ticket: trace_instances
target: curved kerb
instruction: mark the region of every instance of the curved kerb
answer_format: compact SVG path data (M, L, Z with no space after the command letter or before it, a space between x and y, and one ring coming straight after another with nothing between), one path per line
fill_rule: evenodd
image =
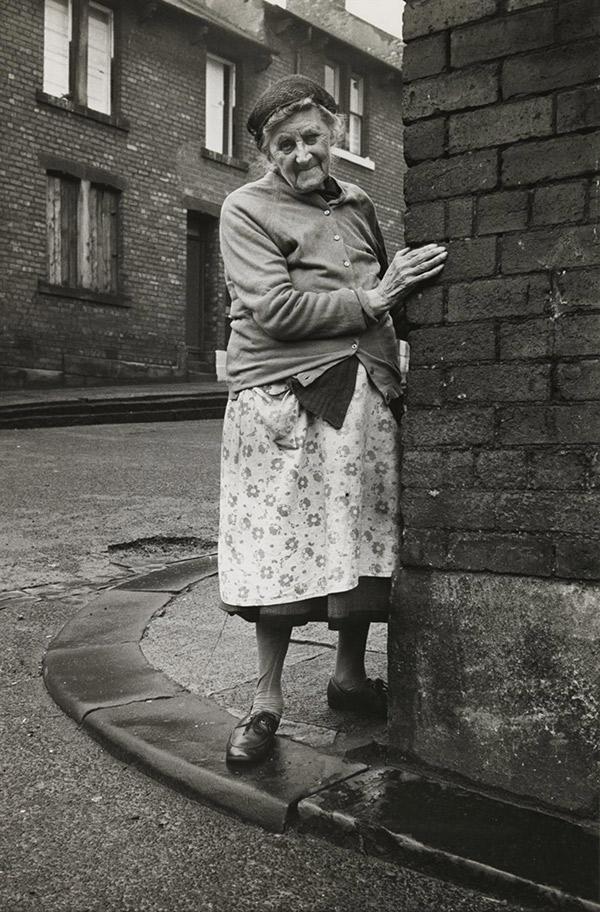
M196 696L148 663L139 644L153 616L185 589L217 573L217 560L214 554L177 562L160 570L127 581L104 592L79 611L51 642L43 659L44 683L56 703L88 732L127 757L145 766L153 773L205 801L273 831L282 832L291 813L301 799L368 768L363 764L321 753L315 749L283 737L277 739L272 756L259 766L243 770L231 769L225 764L224 749L234 719L212 701Z
M517 871L497 867L497 858L462 857L439 841L439 820L431 819L431 842L413 839L402 812L408 789L432 788L432 782L391 767L375 768L327 754L285 737L277 737L272 755L258 766L242 769L227 767L223 750L233 722L232 716L211 700L193 694L148 663L139 645L151 620L178 594L218 572L215 553L174 563L165 568L126 581L102 593L79 611L50 643L43 660L44 683L59 706L93 736L106 744L112 751L147 769L150 773L198 799L272 831L282 832L293 816L302 828L361 851L369 844L379 857L467 886L526 902L536 907L600 911L600 906L588 889L564 892L565 879L555 877L541 884ZM523 819L514 823L515 807L473 795L473 809L477 801L488 801L500 841L503 837L503 807L510 807L513 837L521 831L524 837L546 816L523 809ZM588 835L551 817L552 832L545 830L553 841L576 840L582 860L594 856ZM569 888L577 880L567 876Z

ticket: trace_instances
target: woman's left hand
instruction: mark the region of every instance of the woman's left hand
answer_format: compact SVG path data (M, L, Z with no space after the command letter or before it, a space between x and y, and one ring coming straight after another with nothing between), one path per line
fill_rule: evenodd
M413 290L415 285L438 275L444 267L448 251L443 246L436 244L431 244L417 249L404 248L396 253L378 287L367 293L372 311L377 318L383 316L403 298Z

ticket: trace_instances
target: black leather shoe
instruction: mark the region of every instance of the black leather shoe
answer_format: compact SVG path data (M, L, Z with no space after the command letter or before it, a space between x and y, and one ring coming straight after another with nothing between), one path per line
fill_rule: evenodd
M355 712L356 713L378 718L387 718L387 684L380 678L374 679L366 678L364 682L355 686L351 690L344 689L331 677L327 689L327 700L330 707L335 710Z
M275 714L265 710L249 714L238 723L232 731L227 742L226 761L236 763L252 763L261 761L267 756L274 744L275 733L279 725L280 718Z

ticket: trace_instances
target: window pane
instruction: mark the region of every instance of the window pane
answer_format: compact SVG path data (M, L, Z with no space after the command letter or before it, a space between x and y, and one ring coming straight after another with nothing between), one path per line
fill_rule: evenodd
M113 50L113 16L112 11L95 4L90 4L88 27L88 62L87 85L87 103L88 107L106 114L111 114L111 70Z
M363 97L364 81L362 77L352 74L350 82L350 112L361 115L363 114Z
M206 73L206 113L205 146L213 151L229 155L233 154L233 114L235 103L235 65L211 56L207 56Z
M66 95L69 91L69 46L71 33L70 24L70 0L45 0L44 52L44 92L56 96Z
M361 140L362 128L362 117L352 113L349 116L348 126L349 150L350 151L358 155L362 155L362 144Z
M225 68L223 63L207 56L206 71L206 129L205 144L207 148L217 152L223 153L223 142L225 107Z
M324 87L333 97L337 104L339 104L339 67L334 64L325 64L324 71Z

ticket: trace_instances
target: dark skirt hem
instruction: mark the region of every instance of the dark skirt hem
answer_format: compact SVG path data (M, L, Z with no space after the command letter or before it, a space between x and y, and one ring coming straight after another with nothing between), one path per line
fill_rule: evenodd
M369 622L388 623L391 577L360 577L358 585L354 589L292 602L258 606L234 606L221 601L221 608L229 614L238 616L252 624L258 621L289 626L302 626L310 622L327 622L330 629L335 630Z

